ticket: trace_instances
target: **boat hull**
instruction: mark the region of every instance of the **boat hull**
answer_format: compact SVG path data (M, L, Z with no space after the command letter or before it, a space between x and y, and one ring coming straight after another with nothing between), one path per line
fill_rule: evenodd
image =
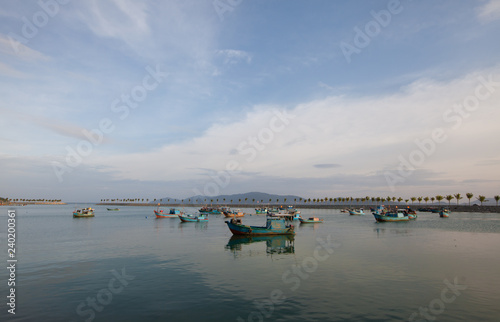
M84 218L95 217L94 214L95 213L87 214L81 214L73 213L73 218Z
M349 214L352 215L365 215L364 212L354 211L349 211Z
M408 217L396 217L388 216L380 214L376 214L374 213L375 220L378 222L399 222L408 221L411 219Z
M274 228L270 229L265 227L254 226L250 226L239 224L233 223L227 220L226 223L231 232L235 235L258 236L286 235L294 235L295 233L293 226L288 226L281 228Z
M199 216L190 216L178 215L178 216L182 223L183 222L204 222L208 221L208 219L207 217Z
M443 218L449 218L449 214L450 213L441 211L439 214L440 217Z
M305 219L299 218L299 221L304 224L311 223L322 223L323 221L323 219L311 220L313 219Z

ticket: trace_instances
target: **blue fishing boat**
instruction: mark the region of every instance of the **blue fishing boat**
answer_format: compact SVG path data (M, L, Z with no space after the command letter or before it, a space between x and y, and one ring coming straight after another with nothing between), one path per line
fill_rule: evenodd
M357 209L349 210L349 214L352 215L365 215L364 210L363 208L359 208L361 209Z
M294 235L295 233L293 225L286 225L285 219L277 217L268 216L266 222L266 226L250 226L241 224L241 219L236 219L234 218L230 221L226 221L226 223L231 232L235 235L263 236L268 235Z
M442 218L448 218L450 213L451 212L447 209L441 209L439 213L439 216Z
M204 215L195 216L190 214L186 215L181 214L177 216L179 217L179 219L183 222L203 222L208 221L208 217L207 217Z
M386 210L382 207L384 206L379 206L375 212L373 212L374 217L377 222L395 222L408 221L411 219L410 218L407 211L403 209L397 209L396 211Z
M264 207L265 208L255 208L256 214L267 214L268 210L268 209Z
M209 207L205 206L199 209L199 213L205 215L210 215L210 214L214 215L218 215L222 214L223 211L227 209L226 208L216 207Z
M156 218L175 218L179 216L177 215L183 214L180 210L173 208L171 208L168 213L164 212L162 211L164 210L154 210L154 212L156 216Z

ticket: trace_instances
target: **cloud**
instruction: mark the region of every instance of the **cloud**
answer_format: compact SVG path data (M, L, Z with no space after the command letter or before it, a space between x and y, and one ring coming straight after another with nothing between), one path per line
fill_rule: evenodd
M366 178L378 178L377 187L387 187L386 179L381 175L375 175L388 167L397 168L400 156L407 159L411 152L418 149L415 140L430 140L433 130L442 129L448 136L446 143L436 146L435 152L425 160L422 168L433 169L432 176L422 181L416 172L401 185L402 190L412 185L454 184L459 180L468 179L472 172L464 173L463 169L474 163L478 141L494 138L497 131L496 121L500 116L500 112L496 107L500 102L500 88L487 100L481 102L478 109L462 120L459 130L452 129L455 123L443 118L444 113L455 105L460 104L481 84L478 77L487 78L491 75L499 75L500 67L476 72L446 82L429 79L420 79L392 94L370 97L344 97L333 96L300 104L286 110L279 106L255 106L245 115L236 119L214 124L199 136L182 142L169 144L149 152L119 155L110 157L96 156L92 158L92 163L109 165L117 179L143 180L196 180L204 184L217 181L214 177L224 180L224 174L234 161L243 172L258 173L263 177L296 178L320 179L324 174L314 169L327 169L342 165L343 173L349 178L360 178L357 183L375 186L374 181ZM257 184L253 177L230 173L231 186L238 180L247 180ZM290 116L285 124L277 118L276 110ZM490 175L477 170L474 176L481 179ZM199 168L211 169L211 174L200 173ZM315 166L311 167L311 159L316 160ZM333 158L338 163L330 163Z
M336 168L341 166L338 164L329 163L327 164L318 164L312 165L316 168L325 169L332 168Z
M486 3L477 9L477 14L479 19L484 22L489 22L500 19L500 1L496 0L491 0Z
M8 55L12 58L20 59L20 60L33 62L40 61L46 61L50 58L38 51L34 50L27 46L17 41L16 37L6 36L0 33L0 54Z
M225 50L220 50L216 51L216 54L224 57L224 64L235 64L241 62L239 61L244 61L249 64L250 63L252 59L252 55L244 51L231 49L223 49Z

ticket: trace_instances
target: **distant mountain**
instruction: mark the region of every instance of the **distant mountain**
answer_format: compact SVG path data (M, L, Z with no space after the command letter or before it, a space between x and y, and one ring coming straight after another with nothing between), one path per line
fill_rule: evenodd
M228 204L226 205L235 204L252 204L259 203L268 204L270 199L272 204L277 204L275 203L284 204L292 204L299 201L302 197L294 195L281 195L258 192L249 192L249 193L225 195L221 195L210 197L198 195L182 199L170 198L167 197L159 199L151 203L175 203L183 201L186 204Z

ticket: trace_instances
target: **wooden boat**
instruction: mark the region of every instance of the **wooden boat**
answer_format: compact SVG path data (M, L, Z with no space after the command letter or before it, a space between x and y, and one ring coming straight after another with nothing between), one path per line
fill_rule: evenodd
M156 218L175 218L179 216L177 215L183 214L180 210L173 208L172 207L169 211L169 213L163 212L163 210L154 210L154 212L156 216Z
M307 219L304 219L300 217L299 220L302 223L322 223L323 221L324 220L316 217L311 217Z
M246 215L238 209L235 211L224 211L223 213L226 218L244 217Z
M266 222L266 226L250 226L241 224L241 219L236 219L234 218L230 221L226 221L226 223L231 232L235 235L261 236L272 235L294 235L295 233L293 225L287 225L284 219L277 217L268 216Z
M207 217L204 215L195 216L193 215L189 215L179 214L178 216L181 221L184 222L203 222L208 221L208 217Z
M402 209L398 209L395 211L387 211L382 207L379 206L375 212L373 212L374 217L377 222L394 222L409 221L410 219L406 210Z
M73 217L76 218L81 218L94 217L94 209L90 208L82 208L84 209L79 209L74 211L73 213Z
M359 208L361 209L357 209L349 210L349 214L352 215L365 215L364 210L363 208Z
M448 218L450 213L451 212L447 209L441 209L439 213L439 216L442 218Z
M225 210L225 208L213 207L207 207L205 206L201 208L200 207L199 212L200 214L207 215L213 214L214 215L218 215L223 213L223 210Z
M121 209L117 208L107 208L108 211L118 211Z
M266 214L268 213L268 209L266 208L255 208L256 214Z

